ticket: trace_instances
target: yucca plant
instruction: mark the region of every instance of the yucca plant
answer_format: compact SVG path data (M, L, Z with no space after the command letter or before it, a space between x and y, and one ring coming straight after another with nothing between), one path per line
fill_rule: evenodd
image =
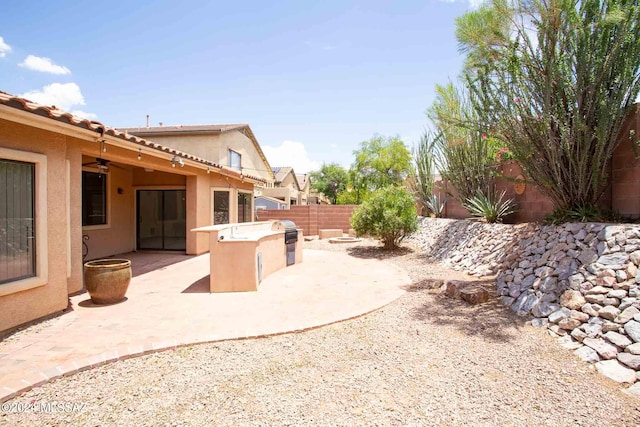
M467 198L464 207L474 216L484 218L485 222L492 223L501 222L504 217L516 212L516 205L514 199L509 199L503 200L506 192L504 190L498 195L496 195L495 191L488 191L486 194L478 190L475 197Z
M449 197L445 197L442 201L439 194L431 194L424 202L427 209L434 214L436 218L441 218L444 213L444 208L447 201Z

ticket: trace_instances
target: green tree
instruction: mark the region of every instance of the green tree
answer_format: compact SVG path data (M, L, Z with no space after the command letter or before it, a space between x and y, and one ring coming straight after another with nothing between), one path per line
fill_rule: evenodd
M423 206L428 207L432 200L434 193L434 182L436 166L434 148L437 137L429 133L425 133L417 146L415 146L412 152L412 167L410 173L410 187L415 197L421 202Z
M380 135L376 135L368 141L362 141L359 149L354 151L355 161L353 168L355 175L353 179L358 188L361 186L371 191L391 185L398 185L402 184L409 174L411 166L411 155L405 144L398 136L392 137L385 137Z
M458 29L474 20L483 24L482 14L492 14L508 24L508 31L496 31L493 38L479 38L478 44L468 37L473 31L458 31L458 40L469 57L479 58L466 74L466 80L484 123L491 123L491 134L508 143L509 149L541 191L553 201L556 210L583 210L595 206L603 192L607 180L608 162L619 140L623 122L640 92L640 6L638 0L583 0L515 1L495 0L490 4L467 14L458 21Z
M466 200L475 196L480 192L486 194L492 191L494 184L496 157L500 144L493 138L488 137L483 130L477 113L474 109L467 91L457 89L452 83L445 86L436 85L436 97L427 114L440 133L434 140L435 145L434 154L437 165L441 175L456 189L458 200L464 204Z
M315 190L324 194L335 205L337 201L337 195L346 189L349 179L347 172L343 167L336 163L331 163L329 164L323 164L320 170L318 171L311 172L310 175L312 186Z
M368 235L380 239L386 249L396 248L407 235L417 230L418 222L415 200L403 187L389 186L373 192L367 201L366 201L353 212L351 224L358 236Z

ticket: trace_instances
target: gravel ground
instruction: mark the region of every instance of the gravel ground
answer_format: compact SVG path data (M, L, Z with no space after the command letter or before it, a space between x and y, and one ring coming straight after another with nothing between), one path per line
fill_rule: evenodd
M475 426L631 426L640 424L639 401L622 393L620 386L603 377L562 348L542 330L529 327L506 308L492 303L474 306L445 298L421 285L436 277L447 278L459 275L427 261L411 248L383 254L370 241L346 245L332 245L318 241L304 243L307 248L347 251L355 256L378 256L406 268L417 286L397 301L369 315L309 331L254 340L233 341L187 347L118 362L54 381L8 402L15 412L0 412L0 425L198 426L203 425L398 425ZM50 413L36 412L16 413L18 406L34 403L68 403L67 410L78 409L82 411ZM31 333L26 329L13 336ZM71 404L85 405L74 409Z

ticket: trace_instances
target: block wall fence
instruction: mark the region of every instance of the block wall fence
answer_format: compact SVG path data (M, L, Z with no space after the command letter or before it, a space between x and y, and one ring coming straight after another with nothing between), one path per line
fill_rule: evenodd
M605 189L599 203L600 207L617 214L624 218L633 219L640 219L640 147L636 141L640 135L640 103L636 105L625 121L620 133L618 145L614 151L611 161L608 166L609 184ZM523 194L516 194L515 187L515 178L522 174L522 169L516 161L508 161L501 165L499 172L506 177L497 180L496 185L499 192L506 190L505 197L514 199L517 204L518 212L508 217L505 222L512 223L532 222L542 220L553 211L553 205L550 199L545 196L532 184L525 184ZM450 197L445 208L445 218L469 218L469 214L458 201ZM446 182L439 182L439 191L442 198L447 194L456 194L454 189ZM633 132L635 137L631 138Z
M608 166L609 184L605 189L600 201L600 207L629 219L640 219L640 147L636 141L640 139L640 104L636 104L634 109L627 118L620 133L619 143ZM305 235L316 235L319 229L339 228L346 232L350 227L350 217L356 205L308 205L306 206L294 206L289 210L258 210L257 220L282 219L292 220L304 230ZM522 174L522 168L515 160L502 163L498 171L506 178L498 178L496 184L499 192L505 190L507 198L512 198L516 201L518 211L504 220L508 223L516 223L540 221L553 211L553 205L550 199L545 196L532 184L526 183L520 195L516 193L515 178ZM454 197L449 197L445 210L445 218L470 218L470 215ZM447 195L456 195L455 189L445 181L441 181L436 184L442 199ZM418 202L418 213L422 208Z
M304 235L315 235L319 234L318 230L323 229L341 229L346 233L351 227L350 220L353 210L358 206L354 205L297 205L285 210L267 210L259 209L256 213L256 221L264 221L273 219L282 220L292 220L298 227L303 229Z

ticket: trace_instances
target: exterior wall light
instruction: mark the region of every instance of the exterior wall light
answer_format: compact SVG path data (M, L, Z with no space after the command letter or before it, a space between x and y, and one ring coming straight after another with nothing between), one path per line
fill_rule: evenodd
M184 160L176 155L174 155L171 161L171 166L175 168L176 164L179 165L181 166L179 167L184 167Z

